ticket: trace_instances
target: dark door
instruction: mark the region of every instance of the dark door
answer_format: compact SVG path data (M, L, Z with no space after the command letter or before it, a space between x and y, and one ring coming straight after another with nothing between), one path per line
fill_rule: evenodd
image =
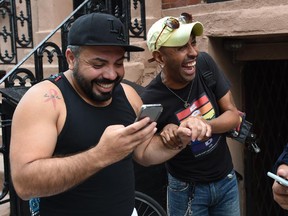
M261 148L260 154L254 154L248 151L245 152L245 179L247 216L272 216L270 215L281 216L286 214L273 199L271 189L273 181L265 174L271 170L275 161L282 151L284 146L288 140L288 60L276 60L274 61L256 61L248 62L243 70L243 91L245 112L247 113L247 119L253 122L253 131L257 134L259 147Z

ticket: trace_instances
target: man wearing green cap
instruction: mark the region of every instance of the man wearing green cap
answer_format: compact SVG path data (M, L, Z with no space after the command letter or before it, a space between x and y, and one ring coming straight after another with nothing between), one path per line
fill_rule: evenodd
M240 216L238 188L236 176L233 167L231 156L226 141L225 133L239 125L239 116L231 94L229 82L209 55L203 52L199 52L196 45L196 36L200 36L204 30L201 22L193 22L191 14L184 13L179 17L165 17L154 23L148 32L147 39L147 44L154 57L148 61L156 61L162 70L151 82L141 96L144 103L161 103L164 109L162 114L157 122L161 137L167 148L176 149L175 146L182 148L181 152L165 163L168 173L167 203L169 216L182 216L186 215L201 216L215 215L220 216ZM211 126L212 130L212 136L195 136L197 129L190 127L195 124L200 126L199 119ZM190 144L184 147L178 138L177 131L180 126L191 129ZM215 85L209 86L202 75L207 69L213 78L209 80L215 81Z

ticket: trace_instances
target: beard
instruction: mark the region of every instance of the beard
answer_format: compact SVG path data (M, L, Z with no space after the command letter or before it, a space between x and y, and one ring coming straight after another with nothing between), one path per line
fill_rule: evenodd
M117 76L118 77L114 80L111 80L103 78L99 79L94 79L90 81L85 80L85 79L78 71L78 65L75 65L74 69L73 70L73 76L75 79L78 85L88 98L96 102L103 102L107 101L111 99L116 86L122 81L123 77ZM93 85L104 84L112 84L110 83L114 83L114 87L112 91L110 92L99 93L95 93L93 90Z

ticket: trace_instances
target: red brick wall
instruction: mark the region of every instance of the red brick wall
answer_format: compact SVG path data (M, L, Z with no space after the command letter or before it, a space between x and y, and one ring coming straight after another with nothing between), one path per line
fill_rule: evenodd
M162 0L162 9L166 9L171 8L181 7L189 5L197 4L201 3L202 0Z

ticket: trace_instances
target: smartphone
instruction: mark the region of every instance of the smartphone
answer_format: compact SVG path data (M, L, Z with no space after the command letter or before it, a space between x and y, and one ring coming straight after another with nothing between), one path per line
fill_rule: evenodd
M288 187L288 180L285 179L270 172L267 172L267 175L275 180L280 184L284 186Z
M141 120L142 119L146 117L149 117L151 122L156 121L159 117L163 110L163 106L160 104L143 104L141 107L141 109L135 121Z

